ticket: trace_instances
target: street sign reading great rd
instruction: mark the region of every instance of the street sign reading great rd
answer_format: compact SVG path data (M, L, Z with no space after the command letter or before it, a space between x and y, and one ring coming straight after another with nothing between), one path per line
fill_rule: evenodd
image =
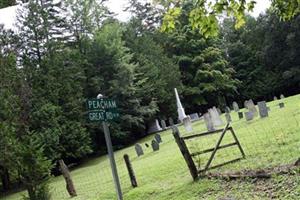
M113 121L118 118L119 118L119 114L117 110L117 108L116 101L111 99L106 98L102 98L100 99L91 99L87 100L87 107L89 111L88 113L88 117L89 121Z

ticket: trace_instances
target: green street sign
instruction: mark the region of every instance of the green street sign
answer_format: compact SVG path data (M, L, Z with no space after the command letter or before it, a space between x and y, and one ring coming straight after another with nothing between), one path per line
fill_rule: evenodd
M99 99L91 99L87 100L88 117L89 121L93 122L106 121L114 121L119 118L119 114L117 108L116 101L111 99L106 98L103 98Z

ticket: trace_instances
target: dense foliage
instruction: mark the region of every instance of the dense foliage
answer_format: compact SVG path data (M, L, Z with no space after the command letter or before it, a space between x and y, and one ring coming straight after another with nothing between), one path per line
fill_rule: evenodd
M92 153L105 153L105 144L101 126L90 123L86 120L85 100L89 98L94 98L100 93L117 101L121 117L119 121L109 124L114 146L118 148L133 142L146 133L148 122L157 119L177 118L174 88L178 89L187 113L204 112L208 107L218 106L222 109L234 100L241 102L246 99L268 100L279 94L292 95L300 92L300 17L293 5L286 12L281 0L273 1L273 9L255 19L239 11L252 8L252 4L244 5L245 1L234 1L230 6L220 7L220 1L213 6L218 11L234 9L234 18L229 17L220 22L216 21L216 16L211 17L198 1L181 1L177 6L171 1L159 1L164 7L155 6L135 0L131 0L128 10L133 14L129 22L122 23L113 18L113 14L105 6L104 1L93 0L89 1L69 0L60 2L55 0L29 0L18 12L18 30L15 34L0 27L0 151L0 172L3 190L8 190L11 182L20 182L27 188L30 199L49 199L47 181L58 160L63 160L68 164L72 162L78 163ZM160 32L167 28L172 28L172 32ZM237 24L245 26L236 29ZM290 21L281 21L282 17ZM202 30L203 25L208 29ZM214 38L207 37L214 34Z

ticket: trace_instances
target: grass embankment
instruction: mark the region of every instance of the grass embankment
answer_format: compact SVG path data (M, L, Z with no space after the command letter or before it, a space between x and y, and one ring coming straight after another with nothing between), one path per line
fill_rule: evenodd
M121 184L125 200L174 200L219 199L225 198L244 199L300 199L300 170L296 170L294 175L277 175L269 179L255 180L251 179L230 181L204 178L193 182L185 163L175 142L170 130L161 133L163 142L158 152L152 152L151 147L145 148L144 142L150 145L154 135L150 135L139 141L143 145L145 156L137 157L133 146L115 152ZM268 105L271 109L270 116L264 119L257 117L252 121L238 120L238 115L234 112L230 113L233 119L232 125L246 153L246 159L214 170L220 172L250 169L258 169L286 164L294 162L300 157L300 94L283 100L285 108L280 110L278 104L280 100L269 102ZM72 171L72 176L79 196L71 200L93 200L116 199L107 155L91 160L78 168ZM214 147L219 136L217 135L191 140L187 144L192 152ZM70 199L66 193L63 177L56 177L51 180L52 199L57 200L65 200ZM219 150L212 164L214 165L240 156L237 146ZM133 189L130 185L129 179L123 159L125 153L129 155L136 174L139 187ZM193 122L194 133L198 133L206 129L203 121ZM16 200L21 198L22 192L0 198L8 200ZM209 155L196 158L196 162L203 167ZM221 144L233 142L231 135L227 134ZM186 134L183 127L178 127L182 135Z

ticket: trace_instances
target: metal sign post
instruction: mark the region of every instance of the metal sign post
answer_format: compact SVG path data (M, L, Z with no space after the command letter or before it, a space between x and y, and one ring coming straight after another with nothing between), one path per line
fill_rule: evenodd
M112 173L114 181L115 187L117 194L118 200L123 200L121 188L120 184L117 170L115 161L114 156L111 140L110 133L107 123L104 120L102 123L105 136L106 143L108 151L108 154L112 171Z
M121 188L119 179L113 150L112 145L109 128L107 122L109 121L113 121L118 118L119 118L119 114L117 111L117 106L115 101L111 99L105 98L104 99L101 95L97 95L102 97L100 98L87 100L87 107L89 111L88 113L88 117L89 121L94 122L102 122L108 153L108 155L110 162L112 173L114 183L117 195L118 200L123 200Z

